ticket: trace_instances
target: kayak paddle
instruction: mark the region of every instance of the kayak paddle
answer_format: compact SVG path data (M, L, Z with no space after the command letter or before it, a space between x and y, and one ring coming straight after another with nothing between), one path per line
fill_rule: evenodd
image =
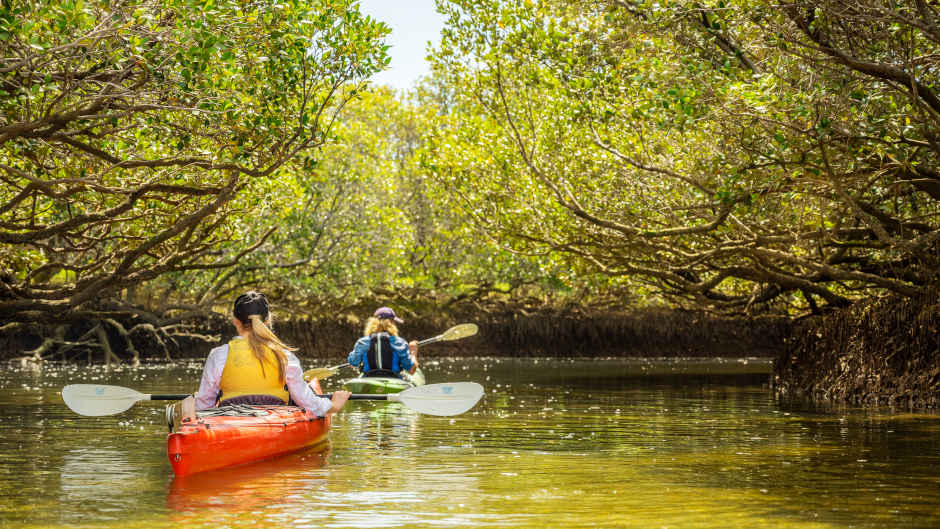
M137 402L143 400L182 400L192 394L167 394L163 395L145 394L132 389L118 386L89 384L72 384L64 387L62 391L62 397L68 407L80 415L93 416L99 416L116 414L127 410Z
M450 328L440 335L417 342L419 346L442 341L449 341L461 339L477 334L478 330L478 325L471 323L459 324ZM308 370L303 373L303 378L307 381L317 378L321 380L334 375L338 369L345 367L350 367L350 364L346 363L335 366L326 368L313 368Z
M349 400L386 400L390 402L399 402L410 409L424 414L442 416L450 416L462 414L476 405L483 395L484 389L480 384L473 382L443 383L429 384L406 389L398 393L384 394L352 394ZM321 395L330 399L332 394Z
M473 382L457 382L426 385L408 389L396 394L352 394L349 400L383 400L400 403L417 412L431 415L448 416L461 414L470 409L482 398L484 391L480 384ZM90 416L112 415L125 411L138 401L147 400L182 400L192 394L145 394L132 389L118 386L87 384L72 384L64 387L62 391L63 400L71 410L81 415ZM331 398L333 394L327 394L320 397Z
M450 328L440 335L427 339L419 341L418 345L424 345L441 341L450 341L465 338L477 334L478 330L478 325L471 323L466 323L464 324L460 324Z

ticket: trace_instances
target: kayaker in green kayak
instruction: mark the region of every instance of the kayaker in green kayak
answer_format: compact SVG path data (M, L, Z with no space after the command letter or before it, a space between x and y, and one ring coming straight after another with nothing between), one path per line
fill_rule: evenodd
M405 322L396 316L394 310L388 307L380 307L366 322L364 336L357 340L353 350L347 357L347 361L350 365L359 367L364 376L401 377L401 372L406 371L410 374L414 374L418 366L418 341L408 342L401 337L396 324Z
M284 344L271 329L272 320L267 301L264 295L253 290L239 296L234 304L232 321L239 335L227 343L211 350L206 362L199 389L195 396L197 411L223 404L285 405L290 402L322 416L341 410L351 394L347 391L334 391L331 400L317 396L302 377L303 371L299 360L293 352L296 348Z

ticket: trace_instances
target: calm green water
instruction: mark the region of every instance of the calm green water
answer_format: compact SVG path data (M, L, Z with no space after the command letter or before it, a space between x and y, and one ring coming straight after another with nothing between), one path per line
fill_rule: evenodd
M831 528L934 528L940 526L940 414L791 407L775 402L766 386L769 364L764 361L554 361L478 359L424 363L429 382L474 380L488 388L485 399L467 414L452 419L418 415L397 405L353 402L337 417L328 445L263 463L175 480L165 455L163 405L143 402L117 417L87 418L74 415L61 403L60 388L70 382L96 382L129 386L145 392L184 392L196 389L201 365L153 366L107 373L102 368L7 368L0 376L0 527L149 527L299 527L493 527L726 528L730 527ZM326 380L326 389L337 386L339 376Z

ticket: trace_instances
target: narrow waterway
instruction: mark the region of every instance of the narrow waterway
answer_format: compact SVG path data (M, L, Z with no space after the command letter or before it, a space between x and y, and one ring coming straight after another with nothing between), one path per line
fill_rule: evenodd
M770 364L764 360L510 360L482 359L426 361L427 382L473 380L486 386L486 397L473 410L456 418L421 416L396 404L354 402L336 418L328 444L259 464L175 479L166 458L164 409L159 403L141 402L122 415L94 418L77 416L65 407L58 392L67 383L93 382L127 386L146 392L175 393L195 390L202 365L158 365L107 372L100 368L7 366L0 375L0 528L92 527L139 528L218 527L493 527L726 528L730 527L831 528L932 528L940 526L940 415L884 409L819 408L775 402L768 386ZM326 390L338 387L342 374L325 381Z

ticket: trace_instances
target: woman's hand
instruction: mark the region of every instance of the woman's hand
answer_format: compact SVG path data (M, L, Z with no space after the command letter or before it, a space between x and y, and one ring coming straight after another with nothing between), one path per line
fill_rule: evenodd
M333 391L331 400L332 406L330 410L331 413L336 413L342 409L352 393L348 391L341 390L339 391Z
M413 375L418 366L418 342L414 340L409 343L409 350L412 362L412 367L408 372Z

